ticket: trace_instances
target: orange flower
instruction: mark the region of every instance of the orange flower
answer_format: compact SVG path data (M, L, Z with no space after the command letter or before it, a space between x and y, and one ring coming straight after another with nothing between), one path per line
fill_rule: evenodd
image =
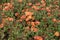
M46 5L46 3L42 4L42 7L45 7Z
M5 24L6 20L6 19L3 18L2 20L2 24Z
M58 1L56 1L52 3L57 4L58 4Z
M36 32L38 31L38 29L32 26L31 29L31 31Z
M33 14L33 12L25 12L25 15L28 16L32 16Z
M55 32L54 35L56 36L60 36L60 33L59 32Z
M6 5L4 9L3 7L3 10L7 10L6 11L13 8L13 5L11 3L7 3L4 5Z
M31 19L27 18L26 17L26 21L29 21Z
M33 31L36 32L39 30L36 28L35 27Z
M34 16L33 18L32 16L32 20L35 20Z
M45 10L45 8L40 8L40 10Z
M35 26L35 22L31 22L31 25L34 26Z
M40 36L34 36L34 39L37 40L42 40L44 39Z
M33 16L28 16L26 19L26 21L30 20L32 17Z
M9 9L9 7L7 6L4 8L2 9L8 11Z
M51 11L49 7L46 7L46 11L48 12L52 12Z
M21 22L22 22L22 19L18 20Z
M37 6L33 5L32 8L36 10L40 10L39 9Z
M0 25L0 28L3 28L5 23L5 19L2 18L2 21Z
M46 10L49 10L51 8L47 7L46 6Z
M22 0L18 0L18 2L22 3Z
M50 8L48 11L47 9L47 12L51 12Z
M60 20L57 21L60 22Z
M32 4L33 3L28 3L28 6L31 6Z
M39 21L35 21L35 24L38 25L41 23Z
M21 19L25 19L26 17L27 16L23 15L22 14Z
M57 22L57 19L53 18L52 20L53 22Z
M9 22L10 21L13 21L15 19L8 17Z
M10 3L7 3L7 5L10 9L11 8L14 6Z
M8 7L10 4L11 3L7 3Z
M39 1L37 4L36 2L36 6L40 6L40 5Z
M4 26L4 24L0 24L0 28L3 28Z

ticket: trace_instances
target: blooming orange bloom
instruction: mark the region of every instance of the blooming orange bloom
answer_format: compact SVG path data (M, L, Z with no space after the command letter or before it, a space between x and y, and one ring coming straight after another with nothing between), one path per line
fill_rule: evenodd
M41 6L45 7L46 5L46 3L45 3Z
M0 28L3 28L4 26L4 24L0 24Z
M32 16L28 16L26 19L27 22L29 20L32 19Z
M32 16L33 14L33 12L25 12L25 15L28 16Z
M33 3L28 3L28 6L31 6L32 4Z
M37 40L42 40L44 39L40 36L34 36L34 39Z
M45 10L45 8L40 8L40 10Z
M54 35L56 36L60 36L60 33L59 32L55 32Z
M4 9L3 7L3 10L7 10L5 11L9 10L9 8L7 5Z
M6 21L3 17L2 22L2 24L5 24Z
M46 10L49 10L51 8L47 7L46 6Z
M31 25L35 27L35 22L31 22Z
M40 6L40 5L39 1L37 4L36 2L36 6Z
M2 23L0 24L0 28L3 28L5 23L5 19L2 19Z
M26 18L26 21L31 20L28 18Z
M8 10L13 8L13 5L10 3L5 3L4 6L6 6L2 9L7 11L8 11Z
M31 7L34 8L34 9L38 7L34 5Z
M27 16L23 15L22 14L21 19L25 19L26 17Z
M60 20L57 21L60 22Z
M57 22L57 19L53 18L52 20L53 22Z
M5 3L4 5L6 6L2 9L5 10L6 10L6 11L13 8L13 5L10 3Z
M39 30L36 28L34 28L33 31L36 32Z
M32 16L32 20L35 20L34 16L33 18Z
M38 31L38 29L32 26L31 29L31 31L36 32Z
M37 6L33 5L32 8L36 10L40 10L39 9Z
M9 22L10 21L13 21L15 19L8 17Z
M7 3L7 5L10 9L11 8L14 6L10 3Z
M23 0L18 0L18 2L22 3Z
M22 19L18 20L21 22L22 22Z
M35 24L38 25L41 23L39 21L35 21Z
M50 7L46 7L46 11L49 12L51 12Z

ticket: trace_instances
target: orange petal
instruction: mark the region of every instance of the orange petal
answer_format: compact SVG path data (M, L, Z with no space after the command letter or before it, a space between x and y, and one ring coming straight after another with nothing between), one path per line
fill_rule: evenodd
M13 21L15 19L8 17L9 22L10 21Z
M27 16L30 16L34 14L31 12L25 12L26 17Z
M0 24L0 28L3 28L4 26L4 24Z
M40 36L34 36L34 39L37 40L42 40L44 39Z
M55 32L54 35L56 36L60 36L60 33L59 32Z

